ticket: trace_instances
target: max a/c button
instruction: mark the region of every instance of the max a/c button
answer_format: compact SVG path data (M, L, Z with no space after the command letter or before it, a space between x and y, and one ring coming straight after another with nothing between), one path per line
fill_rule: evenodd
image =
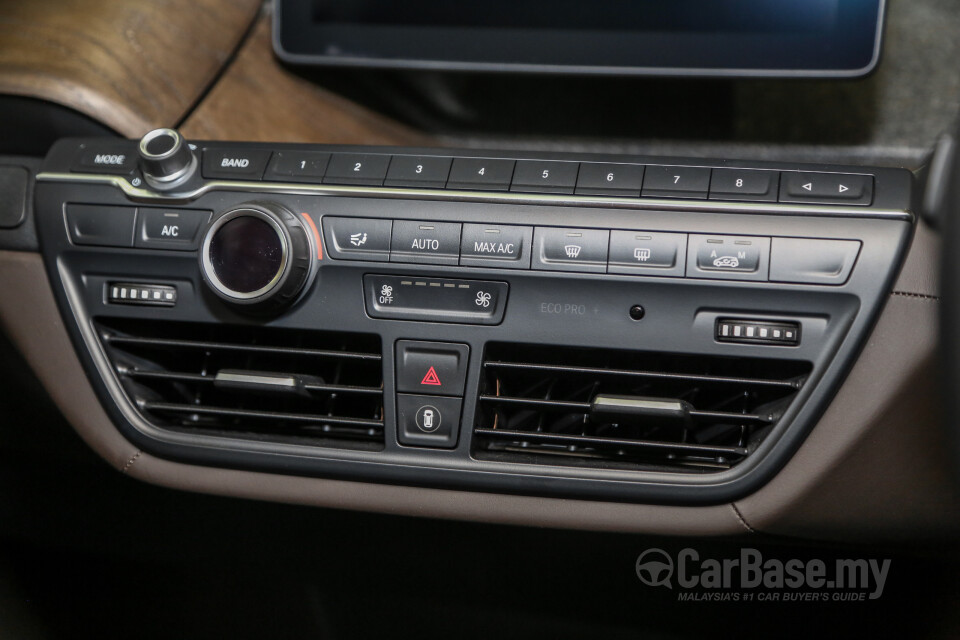
M459 344L402 340L396 343L397 388L399 392L457 396L463 395L464 391L469 353L469 345Z

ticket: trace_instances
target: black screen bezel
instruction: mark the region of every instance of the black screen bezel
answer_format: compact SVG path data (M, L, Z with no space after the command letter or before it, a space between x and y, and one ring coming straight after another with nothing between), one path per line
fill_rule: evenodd
M760 77L855 78L869 74L879 62L886 0L871 0L876 3L867 7L864 0L841 0L840 24L829 39L820 34L672 32L657 33L631 32L628 47L626 33L548 29L485 29L374 25L325 25L314 20L311 0L276 0L274 23L274 49L280 58L289 63L323 66L462 71L692 77ZM580 56L587 50L615 57L621 50L623 64L585 62ZM479 51L497 51L489 57ZM871 19L863 24L865 14Z

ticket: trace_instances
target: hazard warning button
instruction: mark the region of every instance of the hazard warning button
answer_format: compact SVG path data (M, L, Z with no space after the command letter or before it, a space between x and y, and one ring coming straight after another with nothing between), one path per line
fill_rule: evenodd
M469 345L448 343L400 340L396 345L397 391L403 393L417 393L434 395L463 396L469 355Z

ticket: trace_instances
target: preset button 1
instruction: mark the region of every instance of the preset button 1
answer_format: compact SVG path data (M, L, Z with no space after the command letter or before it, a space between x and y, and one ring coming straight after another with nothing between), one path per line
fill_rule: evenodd
M266 172L265 179L270 180L301 182L312 182L319 183L324 175L330 158L330 154L321 152L309 152L283 151L274 153L271 163Z

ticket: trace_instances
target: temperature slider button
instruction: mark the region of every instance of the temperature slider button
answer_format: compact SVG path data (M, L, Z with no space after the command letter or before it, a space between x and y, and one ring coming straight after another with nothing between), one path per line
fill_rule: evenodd
M508 284L503 282L395 276L367 274L364 278L365 302L368 315L374 318L486 325L495 325L502 322L508 295Z

